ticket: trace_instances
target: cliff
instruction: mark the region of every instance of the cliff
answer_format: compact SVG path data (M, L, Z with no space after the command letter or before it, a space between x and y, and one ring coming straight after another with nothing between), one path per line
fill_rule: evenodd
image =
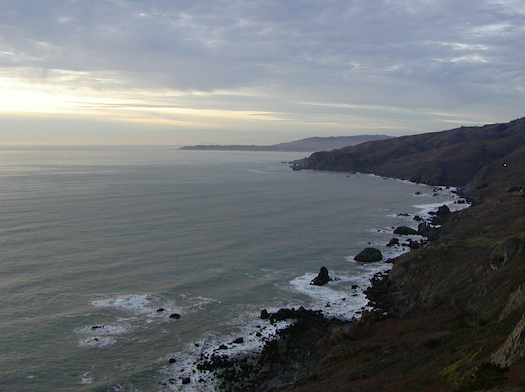
M483 168L493 163L503 163L507 160L518 161L525 157L525 117L505 124L493 124L480 127L463 127L446 131L423 134L370 142L331 151L316 152L309 157L294 163L294 169L304 169L372 173L385 176L399 178L432 185L448 185L465 186Z

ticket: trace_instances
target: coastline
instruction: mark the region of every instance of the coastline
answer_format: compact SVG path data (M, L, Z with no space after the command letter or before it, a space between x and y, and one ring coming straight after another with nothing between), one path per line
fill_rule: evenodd
M337 331L320 340L316 347L320 359L307 375L294 383L267 390L305 392L322 390L339 391L502 391L522 391L525 387L525 349L519 337L525 333L525 220L525 195L521 184L525 184L525 169L520 161L493 167L471 181L469 190L462 195L476 202L470 208L451 214L439 230L439 238L394 259L390 272L376 275L367 293L372 310L368 311L346 331Z
M361 307L351 318L343 319L325 314L320 310L297 308L283 308L266 313L263 309L256 334L264 334L262 347L242 348L243 338L238 338L239 350L230 350L235 342L226 341L216 345L219 349L200 353L197 361L181 365L185 367L195 367L198 371L190 377L169 378L167 382L161 383L167 388L182 384L183 390L192 390L190 383L200 382L203 387L214 385L212 390L235 391L253 391L272 390L296 382L318 366L322 359L317 350L320 344L331 344L348 334L354 324L374 313L370 303ZM431 203L417 205L420 212L414 216L402 216L418 225L423 218L425 222L430 222L437 208L445 204L456 204L458 210L468 206L454 189L435 187L433 191L434 195L441 191L450 193L449 197L456 195L450 202ZM383 276L390 270L394 259L410 251L411 243L427 242L420 236L414 241L403 235L398 237L407 240L392 251L397 255L384 259L374 273L369 275L367 287L362 292L368 297L375 284L376 276ZM331 306L329 301L326 306Z

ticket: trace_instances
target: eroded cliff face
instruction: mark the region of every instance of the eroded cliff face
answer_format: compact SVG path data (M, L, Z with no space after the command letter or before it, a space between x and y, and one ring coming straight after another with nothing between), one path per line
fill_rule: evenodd
M378 280L368 294L376 310L368 313L347 332L327 337L318 343L318 351L323 358L315 371L305 378L281 390L291 391L475 391L479 390L504 391L525 391L525 161L522 147L518 146L502 159L498 158L485 165L464 184L469 190L469 195L479 202L472 207L452 214L444 224L437 239L418 249L396 259L387 277Z

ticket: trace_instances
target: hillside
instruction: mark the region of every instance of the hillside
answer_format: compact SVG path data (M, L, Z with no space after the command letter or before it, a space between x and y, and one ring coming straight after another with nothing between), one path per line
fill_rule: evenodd
M359 144L370 141L387 139L392 137L384 135L359 135L357 136L320 137L313 137L290 142L264 146L250 145L207 145L187 146L180 148L184 150L211 150L234 151L264 151L309 152L323 150L331 150Z
M319 363L302 379L278 390L299 392L328 391L447 391L524 391L525 385L525 198L522 190L525 186L525 160L504 165L494 164L487 167L473 180L471 195L479 199L480 203L468 209L452 214L442 227L439 239L429 243L396 259L389 274L377 280L368 294L376 310L365 314L362 319L348 330L329 333L315 345Z
M366 143L332 151L316 152L309 157L294 163L294 169L307 169L371 173L434 185L466 185L484 166L498 161L511 160L521 160L525 155L525 117L505 124L493 124L480 127L463 127L446 131L422 134Z
M523 146L524 118L507 124L498 124L402 138L390 141L371 143L331 154L317 153L297 165L334 170L358 170L409 178L419 178L422 182L466 185L468 196L478 201L474 206L448 216L439 232L438 238L394 260L389 273L376 279L367 294L375 310L364 313L361 320L349 328L326 333L325 337L318 341L313 352L319 362L302 378L286 386L272 390L301 392L320 391L426 391L430 392L475 391L525 391L525 155ZM365 151L371 155L365 160Z

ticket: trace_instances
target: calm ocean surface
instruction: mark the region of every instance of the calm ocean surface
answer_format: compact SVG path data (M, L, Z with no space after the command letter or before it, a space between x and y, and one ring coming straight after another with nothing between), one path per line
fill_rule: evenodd
M262 344L253 331L264 323L258 319L261 309L275 310L286 305L323 309L328 314L350 320L366 302L362 293L374 271L387 267L385 263L359 264L352 257L370 244L384 251L387 258L403 250L385 248L395 226L416 224L411 217L454 200L448 191L373 176L307 171L294 172L283 162L305 157L304 153L276 153L183 151L165 147L95 147L87 148L2 148L0 154L0 391L214 391L212 379L200 374L200 384L191 366L193 357L242 336L245 343L231 346L231 350L255 350ZM308 285L324 265L337 280L322 288ZM191 376L191 384L181 385L180 376ZM169 319L170 313L180 313L181 319ZM168 364L168 358L177 358L176 364Z

